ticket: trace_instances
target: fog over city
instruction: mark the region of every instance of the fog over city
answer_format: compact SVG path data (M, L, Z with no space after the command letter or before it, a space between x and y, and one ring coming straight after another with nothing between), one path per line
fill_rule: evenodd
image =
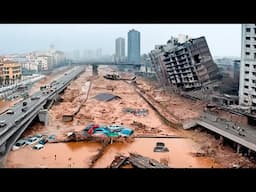
M141 34L141 53L148 53L153 49L155 45L161 44L165 44L171 36L178 36L178 34L186 34L194 38L205 36L211 52L213 56L235 56L240 57L241 49L241 24L1 24L0 27L1 32L0 39L0 55L15 53L23 53L40 50L47 50L52 43L56 49L67 52L71 52L76 49L83 51L87 49L93 50L102 49L102 55L110 55L114 54L115 46L115 39L119 37L125 38L125 43L127 47L127 34L129 30L134 29L138 30Z

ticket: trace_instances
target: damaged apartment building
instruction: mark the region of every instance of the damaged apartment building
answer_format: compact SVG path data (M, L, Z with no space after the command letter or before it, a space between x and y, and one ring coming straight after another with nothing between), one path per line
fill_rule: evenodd
M204 84L209 82L217 77L218 71L217 65L215 64L213 60L206 41L205 37L202 37L191 39L185 36L187 38L180 39L172 37L165 45L156 46L155 49L150 52L150 58L158 79L162 86L170 88L174 91L184 90L186 91L201 88Z

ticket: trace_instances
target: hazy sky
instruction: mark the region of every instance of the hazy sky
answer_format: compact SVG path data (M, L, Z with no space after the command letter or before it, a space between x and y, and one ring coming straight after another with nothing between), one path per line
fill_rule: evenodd
M78 49L82 51L86 49L93 49L102 48L103 54L113 54L115 49L115 39L118 37L124 37L126 45L126 55L127 53L127 34L130 29L135 29L141 32L141 53L147 53L154 48L155 44L165 44L171 36L176 36L179 34L187 34L193 37L205 36L211 52L213 56L236 56L240 57L241 41L241 24L0 24L0 54L17 53L23 53L35 50L47 50L52 43L56 49L64 51L73 51L74 49Z

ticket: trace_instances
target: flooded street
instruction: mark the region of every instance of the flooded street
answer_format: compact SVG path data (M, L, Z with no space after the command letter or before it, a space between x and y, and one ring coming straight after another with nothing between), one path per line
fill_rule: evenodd
M92 168L107 168L118 154L128 155L130 152L139 154L156 160L160 162L164 161L168 162L168 166L172 168L210 168L227 167L220 160L218 161L212 156L199 157L194 154L202 151L202 147L207 141L209 136L200 134L201 139L192 131L187 131L171 127L167 125L161 120L157 114L136 92L133 86L128 84L123 81L114 81L103 78L104 74L111 72L111 69L107 68L99 67L99 77L92 76L92 70L88 69L68 87L62 96L63 101L55 104L49 111L49 123L45 126L41 123L34 123L31 128L25 131L23 136L27 136L39 133L48 135L53 134L58 138L63 137L68 131L81 131L91 122L102 125L119 124L134 130L134 136L148 135L159 136L171 135L176 136L182 136L186 138L133 138L132 142L116 143L108 145L103 154L95 163ZM88 168L92 157L96 155L102 146L100 143L90 142L72 142L68 143L47 143L43 149L39 150L33 150L29 145L16 151L11 151L8 156L5 167L10 168L34 168L38 167L45 168ZM157 101L172 113L173 112L175 117L183 120L187 118L193 118L199 115L201 110L196 103L190 103L179 98L173 95L169 96L165 93L154 91L154 88L140 78L140 86ZM89 80L92 84L88 97L85 103L80 103L81 107L77 114L74 116L72 121L63 122L63 114L77 107L80 95L81 97L81 87ZM98 101L93 97L100 93L110 93L121 97L119 99L108 101ZM148 110L148 114L144 116L138 116L123 111L126 108L144 109ZM157 142L163 142L170 152L154 152L153 150ZM225 153L225 149L221 152ZM212 140L212 143L217 142ZM179 108L179 110L174 109Z

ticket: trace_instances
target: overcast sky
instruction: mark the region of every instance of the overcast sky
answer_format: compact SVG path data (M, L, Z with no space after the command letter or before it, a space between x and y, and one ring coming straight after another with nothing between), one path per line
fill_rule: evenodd
M126 55L127 53L127 34L130 29L135 29L141 32L141 53L147 53L154 48L155 45L160 44L165 44L171 36L176 36L179 34L187 34L195 38L201 36L205 36L208 43L208 45L213 56L236 56L240 57L241 47L241 24L0 24L0 54L19 53L24 53L35 50L47 50L52 43L56 49L64 51L73 51L74 49L78 49L82 51L86 49L92 49L102 48L103 54L113 54L115 47L115 39L118 37L124 37L126 45Z

